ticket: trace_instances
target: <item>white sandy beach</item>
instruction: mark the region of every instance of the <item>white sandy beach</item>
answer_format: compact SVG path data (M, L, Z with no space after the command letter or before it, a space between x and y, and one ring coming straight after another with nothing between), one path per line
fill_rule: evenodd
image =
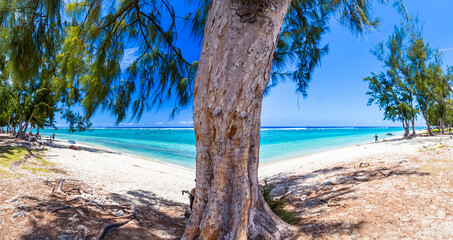
M266 181L275 188L270 191L273 197L287 196L285 208L298 218L295 225L300 227L300 239L408 239L451 239L453 226L453 160L453 133L429 137L419 137L407 140L395 139L391 141L363 144L331 150L261 165L259 174L262 185ZM0 139L5 146L25 147L34 150L35 156L25 156L24 160L11 164L10 169L3 168L3 176L0 180L0 211L0 236L6 236L10 239L40 239L44 236L51 236L51 240L66 235L76 236L82 231L96 235L104 225L120 220L116 218L136 205L139 210L139 221L132 221L112 234L113 239L128 239L132 236L138 239L180 239L187 221L184 216L188 208L188 198L180 191L193 189L195 174L194 170L100 148L78 144L82 150L71 150L67 142L55 141L55 147L46 147L48 151L39 151L37 145L4 135ZM66 180L62 190L57 189L60 177ZM49 164L43 160L38 161L42 154L47 154L47 160L56 164ZM25 215L14 218L25 211ZM41 219L36 225L35 218ZM125 210L117 210L119 205Z
M65 170L68 178L80 180L106 191L120 194L135 190L142 190L150 192L162 198L178 202L187 203L187 196L182 195L181 190L189 190L195 186L195 171L190 169L117 152L111 149L103 149L77 144L83 148L79 151L68 149L69 144L61 141L55 141L57 147L49 147L47 154L49 160L58 164ZM280 174L286 176L327 167L334 164L344 163L366 157L401 154L410 154L416 152L424 146L428 147L439 142L449 142L453 145L453 140L448 135L429 138L420 137L409 140L401 140L397 138L387 142L369 143L336 149L285 160L264 164L260 168L259 176L261 180Z

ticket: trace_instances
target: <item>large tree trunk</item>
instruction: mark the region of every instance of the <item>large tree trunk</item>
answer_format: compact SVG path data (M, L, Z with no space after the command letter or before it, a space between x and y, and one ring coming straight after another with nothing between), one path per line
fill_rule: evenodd
M290 0L264 0L260 1L234 0L212 0L211 6L205 28L201 55L194 87L194 126L197 146L196 167L196 195L193 210L182 239L285 239L291 232L291 227L278 218L265 203L258 185L258 178L260 127L260 119L263 94L269 79L277 40Z

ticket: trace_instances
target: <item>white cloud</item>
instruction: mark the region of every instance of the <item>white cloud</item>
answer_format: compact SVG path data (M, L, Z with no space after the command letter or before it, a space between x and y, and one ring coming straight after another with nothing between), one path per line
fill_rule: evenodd
M163 122L156 122L157 125L163 125Z
M452 51L453 49L453 48L447 48L445 49L440 49L440 51L445 52Z
M193 121L179 121L179 124L184 124L185 125L189 124L193 124Z
M134 47L136 48L131 48L125 49L123 58L120 64L120 66L123 71L127 69L133 61L137 59L139 47Z

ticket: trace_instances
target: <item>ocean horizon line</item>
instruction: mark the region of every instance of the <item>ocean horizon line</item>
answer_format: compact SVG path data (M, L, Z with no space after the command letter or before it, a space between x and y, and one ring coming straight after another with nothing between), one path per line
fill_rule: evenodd
M262 126L261 129L323 129L321 128L330 129L342 129L353 128L357 129L364 128L403 128L400 126ZM154 126L144 126L146 127L138 126L114 126L108 127L92 127L87 129L87 130L94 129L194 129L194 127L192 126L158 126L160 127ZM58 129L69 129L69 127L55 127ZM43 129L56 129L53 127L46 127ZM417 128L422 128L425 126L414 126Z

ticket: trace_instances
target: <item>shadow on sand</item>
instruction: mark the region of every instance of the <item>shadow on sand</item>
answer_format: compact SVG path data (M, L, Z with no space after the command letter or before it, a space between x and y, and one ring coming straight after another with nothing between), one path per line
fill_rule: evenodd
M343 207L346 214L354 214L353 212L348 213L348 205L354 205L359 199L361 195L356 193L357 189L356 186L363 183L380 180L388 177L419 176L429 175L429 173L407 170L399 170L397 165L396 167L365 167L350 169L342 167L327 168L314 171L307 174L299 175L288 175L280 174L266 180L280 190L276 192L277 196L288 189L290 195L289 208L301 218L297 225L300 226L300 235L307 235L313 238L321 238L332 237L338 235L353 237L355 231L361 228L366 222L356 217L357 221L347 221L341 220L341 217L329 215L330 212ZM327 180L324 176L328 175Z
M186 209L187 205L159 198L154 193L142 190L130 191L124 194L95 195L100 197L95 200L94 195L78 194L79 190L69 189L75 186L70 184L62 188L66 193L55 193L46 199L27 199L28 204L17 208L15 212L26 211L35 217L30 218L31 230L20 237L24 240L55 239L68 239L75 240L96 239L105 226L114 223L120 223L130 219L128 223L117 229L109 231L104 239L122 240L145 239L179 239L184 231L185 219L181 217ZM135 206L135 217L127 217L131 213L131 206ZM77 197L92 199L88 201L80 201ZM49 187L55 183L47 183ZM122 215L126 217L119 217L114 215Z

